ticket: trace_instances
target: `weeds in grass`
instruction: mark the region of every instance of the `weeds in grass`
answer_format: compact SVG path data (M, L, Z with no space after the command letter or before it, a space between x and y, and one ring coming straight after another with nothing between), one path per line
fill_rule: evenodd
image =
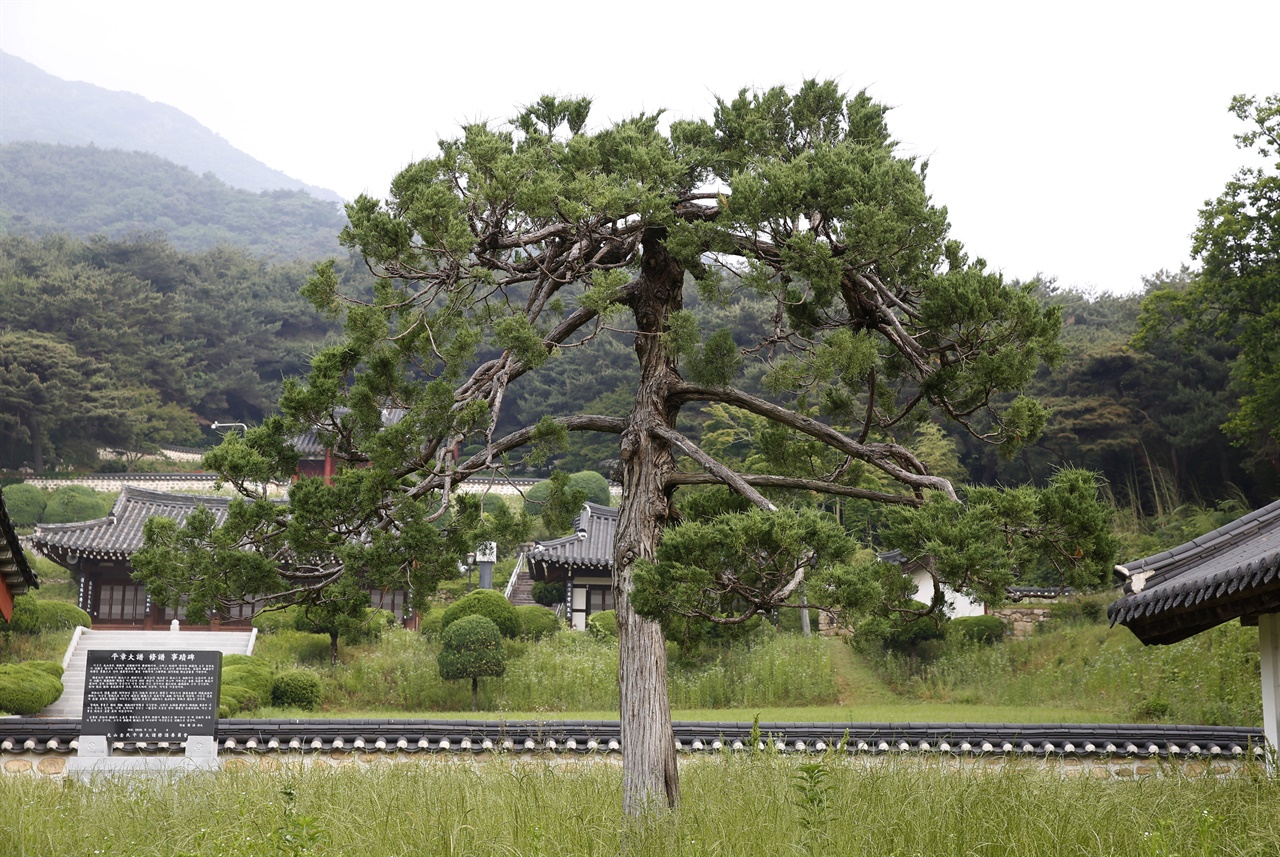
M1061 622L1032 638L988 646L950 637L934 650L932 658L912 671L903 656L886 653L866 653L876 669L897 693L929 701L1018 706L1038 705L1070 707L1085 698L1124 721L1199 723L1209 725L1257 725L1261 723L1260 664L1257 629L1231 624L1222 625L1174 645L1143 647L1128 631L1099 624Z
M742 857L765 854L916 855L1016 855L1022 857L1121 855L1268 857L1280 852L1280 782L1262 775L1225 778L1168 776L1121 782L1065 775L1025 763L956 768L921 759L801 758L785 754L739 753L682 761L682 804L677 811L645 825L625 826L620 815L622 771L614 764L492 760L411 762L364 770L323 768L277 772L229 771L165 781L86 784L16 776L0 777L0 803L7 811L0 828L0 853L14 857L93 855L101 857L273 857L323 854L327 857L436 857L464 855L606 855L620 853L624 834L634 857Z

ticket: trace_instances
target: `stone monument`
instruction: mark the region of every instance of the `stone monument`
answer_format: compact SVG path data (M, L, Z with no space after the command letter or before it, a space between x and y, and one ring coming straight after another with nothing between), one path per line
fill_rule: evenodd
M216 734L222 652L214 651L107 649L87 651L82 723L77 755L68 760L67 773L84 778L125 773L155 773L218 769ZM126 741L171 746L181 743L185 748L184 755L114 755L113 744Z

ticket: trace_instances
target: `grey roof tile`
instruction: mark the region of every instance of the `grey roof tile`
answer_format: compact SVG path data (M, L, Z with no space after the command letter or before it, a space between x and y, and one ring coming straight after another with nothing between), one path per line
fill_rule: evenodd
M91 557L126 559L143 546L143 526L150 517L168 517L182 524L195 508L203 506L212 512L219 525L225 520L230 499L226 497L170 493L125 486L108 517L83 522L38 525L31 541L39 548L59 548Z
M1113 623L1125 624L1147 643L1173 642L1231 619L1280 609L1280 508L1279 500L1199 537L1170 550L1125 564L1125 595L1111 604L1107 611Z

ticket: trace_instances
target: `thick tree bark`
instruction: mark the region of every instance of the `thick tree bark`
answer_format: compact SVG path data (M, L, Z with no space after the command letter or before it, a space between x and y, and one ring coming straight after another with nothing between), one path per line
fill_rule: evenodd
M654 558L662 530L669 514L669 498L665 486L666 477L674 468L674 458L667 442L654 433L653 428L674 426L676 410L668 406L668 390L679 378L674 361L661 339L669 314L682 306L683 270L662 247L662 230L650 229L645 233L641 287L630 302L638 329L635 346L640 365L640 380L633 409L621 439L623 490L615 553L614 591L620 641L620 723L624 777L623 810L630 817L661 807L674 807L678 800L678 778L668 696L665 640L659 623L638 616L630 604L635 560Z

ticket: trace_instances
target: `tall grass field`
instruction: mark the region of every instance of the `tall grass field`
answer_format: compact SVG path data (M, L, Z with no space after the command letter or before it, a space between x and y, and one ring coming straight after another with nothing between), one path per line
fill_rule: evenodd
M620 854L701 857L743 855L958 855L1190 857L1274 857L1280 850L1280 782L1256 772L1228 779L1167 777L1120 782L1066 775L1014 763L954 771L906 758L881 764L757 755L693 760L683 763L681 808L629 827L620 820L621 770L611 763L504 761L407 763L370 770L313 769L290 772L226 772L164 780L86 784L21 777L0 777L0 853L13 857L271 857L313 855L364 857L611 855Z

